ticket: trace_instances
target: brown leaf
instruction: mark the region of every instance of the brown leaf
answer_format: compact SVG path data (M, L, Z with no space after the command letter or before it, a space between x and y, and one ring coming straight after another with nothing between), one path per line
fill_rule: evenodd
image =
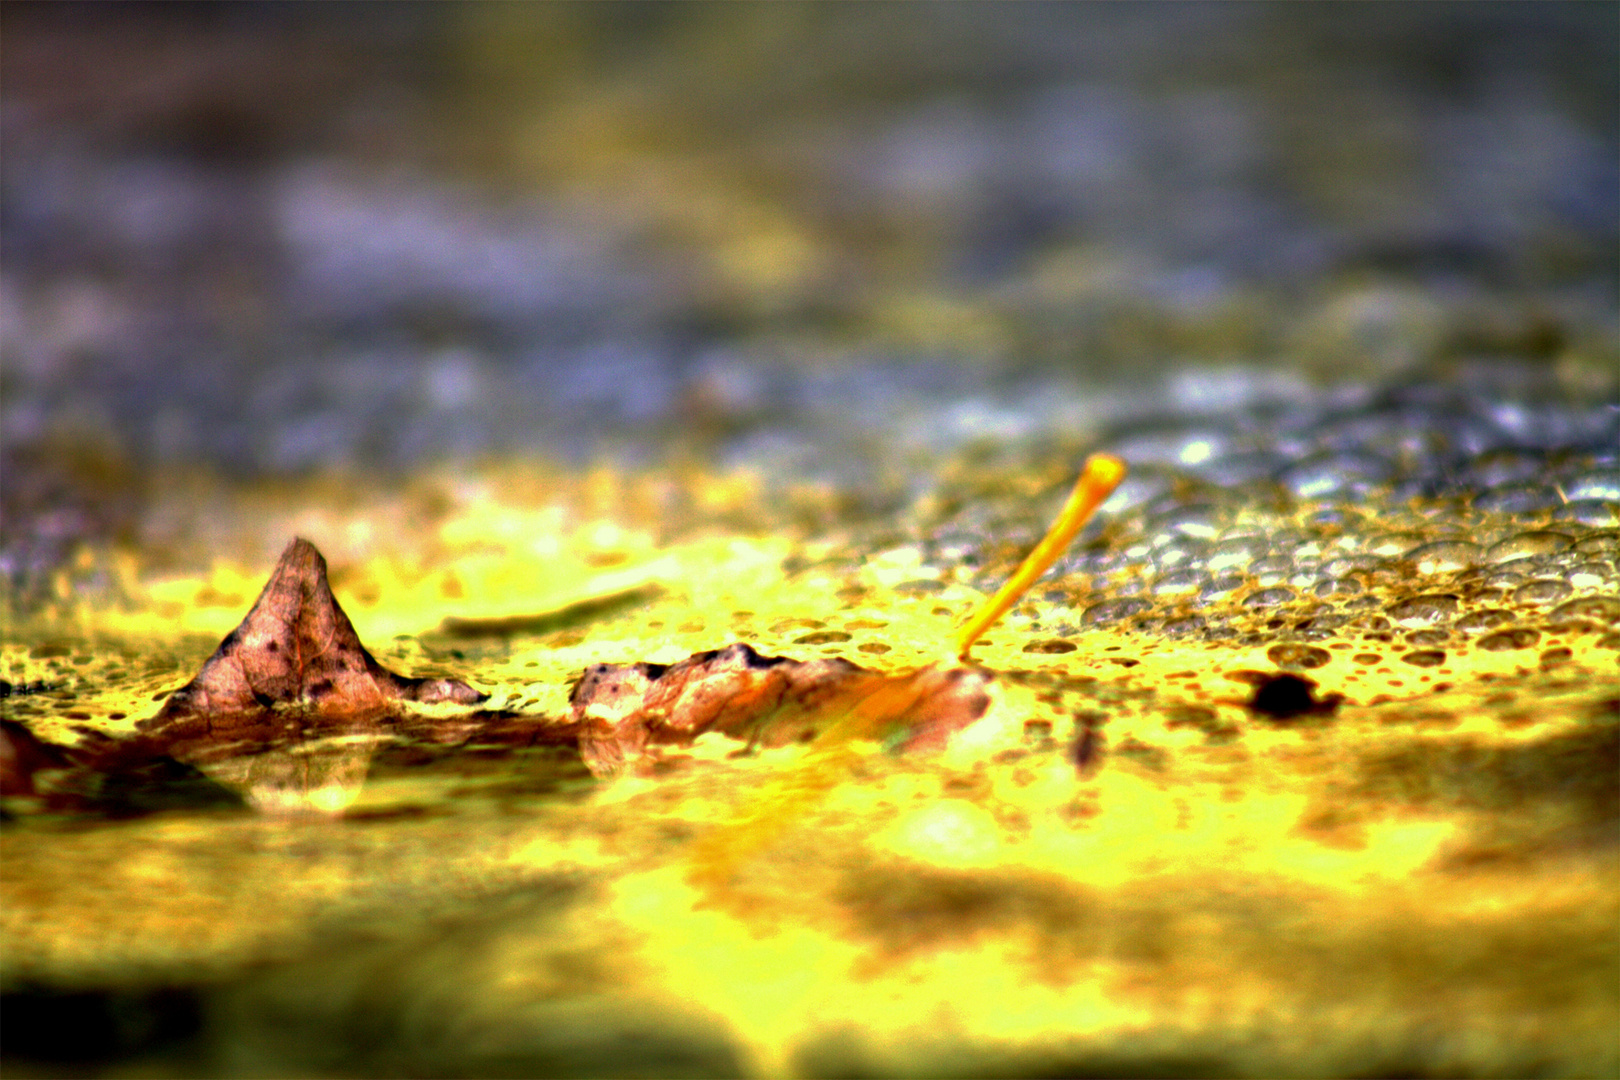
M0 719L0 796L29 795L34 793L33 775L37 772L64 767L66 760L59 747L43 742L21 723L8 719Z
M284 551L263 591L241 624L227 636L194 679L171 695L160 713L137 726L149 731L194 716L214 717L258 713L275 706L302 704L323 715L367 713L396 701L476 703L488 697L457 680L404 677L386 669L369 654L330 589L325 560L309 541L295 538Z
M983 716L989 704L984 673L965 667L931 667L899 674L873 672L842 659L795 660L762 655L747 644L734 644L724 649L696 654L675 664L593 665L582 674L570 697L582 755L594 774L611 775L644 757L657 744L688 744L706 731L718 731L768 748L813 738L837 723L847 724L851 737L894 738L905 748L939 747L952 732Z

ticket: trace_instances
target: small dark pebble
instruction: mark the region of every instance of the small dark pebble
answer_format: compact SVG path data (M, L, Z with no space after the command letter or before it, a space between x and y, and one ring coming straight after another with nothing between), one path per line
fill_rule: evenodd
M1269 677L1256 685L1249 707L1256 712L1277 720L1286 720L1309 714L1333 712L1342 700L1342 695L1331 694L1318 698L1315 694L1316 684L1311 680L1293 674L1280 674Z

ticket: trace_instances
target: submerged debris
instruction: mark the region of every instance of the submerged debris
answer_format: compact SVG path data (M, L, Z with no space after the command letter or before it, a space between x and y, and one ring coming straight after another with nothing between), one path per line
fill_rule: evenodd
M503 745L573 744L596 777L655 766L659 746L688 744L712 730L767 748L814 739L834 750L854 739L877 739L896 749L941 749L951 735L987 714L991 676L965 659L974 642L1040 575L1125 475L1122 462L1102 455L1089 460L1066 509L1007 585L968 622L947 661L897 673L874 672L838 657L805 661L763 655L746 643L695 654L675 664L594 664L573 684L568 717L480 710L448 717L407 712L404 703L478 705L489 696L456 679L402 676L382 666L367 650L330 589L325 560L310 542L297 538L288 545L252 608L191 681L172 693L156 715L137 722L134 739L95 738L75 748L43 744L22 726L4 745L9 791L32 793L32 773L57 765L80 775L61 786L94 803L101 779L111 776L169 777L153 763L195 767L262 809L340 811L357 793L372 752L382 743L424 740L441 746L493 741Z

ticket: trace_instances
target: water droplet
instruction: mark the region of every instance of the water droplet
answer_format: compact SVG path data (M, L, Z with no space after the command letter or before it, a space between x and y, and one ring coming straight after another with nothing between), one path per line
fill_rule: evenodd
M1426 540L1425 535L1417 532L1396 532L1373 537L1366 550L1373 555L1392 558L1404 556Z
M1190 537L1180 537L1154 550L1151 558L1155 566L1165 571L1195 563L1200 563L1207 548L1206 542Z
M1321 579L1316 585L1312 593L1321 599L1358 594L1364 590L1360 581L1347 577Z
M1331 660L1331 655L1327 650L1317 647L1300 644L1279 644L1271 647L1267 653L1268 659L1280 668L1303 669L1312 669L1324 666Z
M1512 622L1515 617L1513 613L1505 609L1489 608L1472 611L1464 614L1453 623L1454 628L1468 634L1483 633Z
M1620 624L1620 598L1605 596L1591 596L1571 600L1558 606L1548 616L1548 624L1554 626L1581 620L1590 620L1609 625Z
M1571 546L1573 542L1570 536L1563 533L1541 530L1534 530L1516 534L1491 545L1485 552L1485 563L1498 564L1561 551Z
M1178 569L1159 575L1150 589L1155 596L1172 596L1199 592L1209 584L1209 576L1202 571L1195 569Z
M1542 481L1506 484L1478 493L1472 500L1472 507L1482 511L1513 514L1518 514L1550 509L1560 506L1563 501L1553 487Z
M1424 594L1399 601L1386 609L1387 614L1397 624L1404 627L1422 627L1448 620L1456 614L1459 606L1458 597L1448 594Z
M1410 644L1420 647L1432 647L1446 644L1451 638L1451 632L1443 629L1413 630L1406 635L1406 639Z
M1286 556L1273 554L1256 560L1249 565L1249 573L1263 586L1277 585L1288 579L1294 568L1292 561Z
M1270 542L1264 536L1232 536L1218 541L1209 548L1205 564L1210 571L1215 572L1246 567L1269 552Z
M1620 469L1596 469L1577 475L1564 485L1564 495L1570 500L1620 501Z
M1513 601L1520 604L1535 605L1545 605L1559 602L1569 597L1573 591L1572 587L1564 581L1553 579L1538 579L1527 582L1515 589L1512 595Z
M1154 515L1144 524L1145 531L1152 535L1165 538L1162 542L1167 542L1176 537L1212 538L1216 534L1219 509L1211 504L1190 504L1173 508Z
M1223 487L1234 487L1272 476L1287 465L1287 458L1273 451L1259 450L1226 454L1192 466L1192 471L1210 482Z
M1374 555L1346 555L1332 558L1324 562L1320 569L1325 576L1340 577L1356 572L1373 572L1384 568L1386 561Z
M1099 509L1103 515L1117 516L1164 495L1170 490L1172 481L1168 474L1151 466L1140 467L1133 465L1131 472Z
M851 635L845 632L828 630L809 633L793 639L795 644L805 644L810 645L840 643L851 640Z
M1406 552L1402 557L1406 560L1412 562L1421 573L1432 574L1460 570L1479 565L1484 558L1484 549L1472 542L1456 540L1446 540L1423 544Z
M1572 522L1601 528L1620 524L1620 504L1605 500L1580 499L1571 501L1557 508L1552 516L1555 520Z
M1152 604L1146 600L1134 598L1121 598L1102 601L1087 608L1082 617L1082 622L1086 625L1102 625L1122 621L1151 610Z
M1603 531L1590 534L1577 540L1573 546L1576 551L1591 554L1620 552L1620 533L1609 531Z
M1197 633L1205 627L1206 621L1202 616L1190 615L1168 620L1161 626L1161 631L1165 636L1174 637L1183 637Z
M1464 470L1463 477L1468 485L1483 489L1490 489L1510 482L1531 480L1544 474L1547 468L1545 455L1537 451L1516 449L1500 449L1489 451L1473 459Z
M1283 470L1278 476L1279 482L1299 499L1325 499L1333 496L1362 494L1387 481L1394 471L1391 463L1381 457L1367 453L1348 452L1316 455Z
M1508 651L1532 647L1540 641L1539 631L1527 628L1519 627L1489 634L1478 641L1477 648L1488 652Z

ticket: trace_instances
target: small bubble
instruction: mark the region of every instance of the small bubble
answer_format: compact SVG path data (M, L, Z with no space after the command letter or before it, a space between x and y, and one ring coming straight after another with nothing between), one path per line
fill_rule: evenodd
M1279 482L1299 499L1326 499L1333 496L1362 494L1387 481L1394 470L1389 461L1372 454L1349 452L1316 455L1283 470L1278 475Z
M1368 666L1381 662L1382 658L1381 654L1366 652L1354 654L1352 660L1359 665Z
M1620 625L1620 599L1608 596L1591 596L1572 600L1562 604L1548 614L1548 624L1554 626L1576 621L1591 620L1608 625Z
M1204 629L1206 621L1202 616L1190 615L1168 620L1161 626L1161 633L1169 637L1182 637L1195 634Z
M1425 649L1406 653L1400 658L1404 662L1414 666L1427 668L1440 666L1445 660L1446 655L1444 651L1436 649Z
M1287 459L1281 455L1274 452L1261 450L1226 454L1193 466L1193 471L1212 483L1229 488L1270 477L1286 465Z
M1516 650L1532 647L1540 641L1540 633L1532 629L1520 627L1500 631L1486 635L1478 641L1477 646L1480 650L1492 652Z
M1328 578L1317 582L1312 591L1313 595L1319 598L1327 599L1338 596L1345 596L1358 594L1363 591L1363 586L1353 578Z
M1515 603L1530 605L1545 605L1559 602L1569 597L1573 592L1572 587L1564 581L1553 579L1540 579L1527 582L1514 590L1512 597Z
M1572 501L1581 500L1620 502L1620 469L1597 469L1577 475L1564 485L1564 493L1566 498Z
M851 639L851 635L841 631L820 631L803 635L792 640L797 644L815 645L847 642Z
M1515 617L1512 612L1497 608L1488 608L1467 612L1454 622L1454 628L1468 634L1483 633L1512 622Z
M1294 570L1293 561L1284 555L1272 554L1256 560L1249 566L1249 573L1263 586L1279 585L1287 579Z
M1197 569L1178 569L1159 575L1152 584L1151 591L1156 596L1170 596L1197 593L1207 586L1209 582L1208 575Z
M1558 552L1572 546L1573 540L1566 534L1543 530L1534 530L1513 535L1490 546L1485 552L1485 563L1498 564Z
M1321 648L1299 644L1279 644L1271 647L1267 654L1268 659L1279 667L1297 669L1312 669L1324 666L1331 660L1331 653Z
M1576 541L1573 546L1576 551L1589 554L1620 552L1620 533L1609 531L1603 531L1590 534Z
M1266 554L1270 547L1269 540L1260 536L1239 536L1220 540L1208 549L1205 565L1212 572L1245 568Z
M1152 467L1138 468L1133 466L1130 473L1100 508L1102 514L1117 516L1166 494L1171 489L1171 480L1169 475Z
M1251 594L1243 601L1244 606L1259 609L1277 606L1288 603L1294 599L1295 593L1293 589L1285 586L1262 589Z
M1474 496L1471 504L1475 510L1509 514L1522 514L1559 507L1562 503L1556 490L1544 481L1505 484L1482 492Z
M1156 549L1151 556L1154 565L1163 572L1202 562L1207 546L1203 541L1187 537L1181 537Z
M1614 569L1607 564L1595 562L1590 562L1577 565L1569 570L1566 579L1573 588L1580 590L1597 589L1612 585L1615 581L1616 575Z
M1458 610L1459 602L1456 596L1448 594L1425 594L1406 599L1388 607L1385 611L1395 623L1404 627L1422 627L1450 619Z
M1569 501L1556 509L1553 515L1554 519L1597 527L1608 527L1620 523L1620 510L1616 510L1620 504L1603 500L1579 499Z
M1146 600L1134 598L1122 598L1102 601L1087 608L1082 617L1082 623L1086 625L1103 625L1124 620L1151 610L1152 604Z
M1324 575L1336 578L1355 572L1375 572L1385 567L1385 560L1377 556L1362 554L1340 556L1332 558L1322 564L1321 570Z
M1243 587L1246 583L1246 579L1237 575L1226 575L1215 579L1203 591L1200 595L1203 600L1214 600L1225 599Z
M1432 647L1446 644L1450 639L1450 632L1445 630L1431 630L1416 630L1407 634L1406 639L1410 644L1420 647Z
M1424 540L1424 534L1415 532L1399 532L1374 537L1367 547L1367 551L1374 555L1387 558L1401 557L1421 546Z
M1302 561L1319 560L1323 552L1323 544L1320 537L1294 534L1283 534L1278 537L1274 546L1275 552L1286 556L1297 564Z
M1406 552L1402 558L1413 563L1421 573L1432 574L1466 569L1480 564L1484 556L1484 550L1480 545L1465 541L1450 540L1433 542L1421 545Z
M1021 650L1026 653L1050 655L1070 653L1076 651L1077 646L1070 642L1059 639L1044 639L1027 643Z
M1483 489L1493 488L1509 482L1530 480L1544 474L1547 469L1546 456L1540 452L1526 449L1511 448L1490 450L1473 459L1465 469L1464 478L1469 485Z
M1158 537L1189 537L1209 540L1217 532L1218 508L1210 504L1191 504L1173 508L1154 515L1145 523L1145 531Z

